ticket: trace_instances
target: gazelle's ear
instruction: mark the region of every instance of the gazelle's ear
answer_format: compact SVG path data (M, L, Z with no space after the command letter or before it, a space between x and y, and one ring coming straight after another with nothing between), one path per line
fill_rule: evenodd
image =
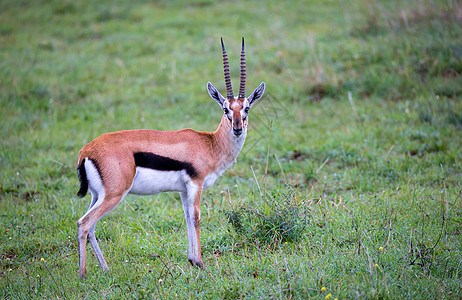
M220 105L222 108L225 99L213 85L209 82L207 84L207 88L208 92L212 99L216 100Z
M253 92L248 98L249 104L250 107L258 100L262 97L266 86L264 82L262 82Z

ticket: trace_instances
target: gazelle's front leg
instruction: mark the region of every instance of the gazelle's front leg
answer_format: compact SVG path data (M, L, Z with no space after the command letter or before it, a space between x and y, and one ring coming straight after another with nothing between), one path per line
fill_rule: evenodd
M181 192L180 194L184 210L187 226L189 246L188 258L191 264L203 268L203 263L201 255L200 236L200 229L199 225L200 217L200 203L202 192L202 184L195 183L191 181L186 184L186 192Z

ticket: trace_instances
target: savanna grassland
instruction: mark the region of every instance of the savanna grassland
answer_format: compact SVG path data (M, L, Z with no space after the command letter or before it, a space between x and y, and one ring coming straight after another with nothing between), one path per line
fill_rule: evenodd
M435 299L462 299L462 153L462 2L453 0L387 1L211 1L25 1L3 0L0 7L0 299L204 298ZM201 239L205 270L188 265L186 225L179 194L167 193L146 197L128 196L113 212L98 223L96 234L112 273L102 273L90 247L87 280L78 279L77 221L87 210L90 200L76 197L79 184L75 167L79 149L102 133L125 129L177 130L182 128L215 131L223 112L206 91L207 80L224 92L220 37L226 42L235 89L238 83L240 39L243 35L246 40L248 94L263 80L268 85L264 98L250 111L248 140L236 163L202 197Z

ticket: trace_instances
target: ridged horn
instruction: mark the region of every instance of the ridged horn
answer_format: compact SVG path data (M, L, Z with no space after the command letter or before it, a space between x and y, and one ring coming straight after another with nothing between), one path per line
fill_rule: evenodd
M239 99L244 99L245 97L246 76L246 65L245 58L244 41L244 37L242 37L242 46L241 53L240 72L240 80Z
M227 98L230 99L234 99L230 75L229 68L228 58L227 55L223 41L222 37L221 40L221 42L223 54L223 58L224 74L227 92Z

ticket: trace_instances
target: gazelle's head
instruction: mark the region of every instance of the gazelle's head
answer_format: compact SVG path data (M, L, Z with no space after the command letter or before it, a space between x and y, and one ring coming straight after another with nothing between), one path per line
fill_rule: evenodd
M234 136L238 137L247 132L248 118L249 110L255 102L261 98L265 89L265 83L263 82L257 87L249 97L245 97L246 73L246 69L244 45L244 38L242 38L241 62L240 67L240 88L238 97L234 97L230 77L228 59L222 39L221 40L223 55L224 73L227 92L227 96L223 97L215 87L208 81L207 88L209 93L212 98L218 102L231 125Z

